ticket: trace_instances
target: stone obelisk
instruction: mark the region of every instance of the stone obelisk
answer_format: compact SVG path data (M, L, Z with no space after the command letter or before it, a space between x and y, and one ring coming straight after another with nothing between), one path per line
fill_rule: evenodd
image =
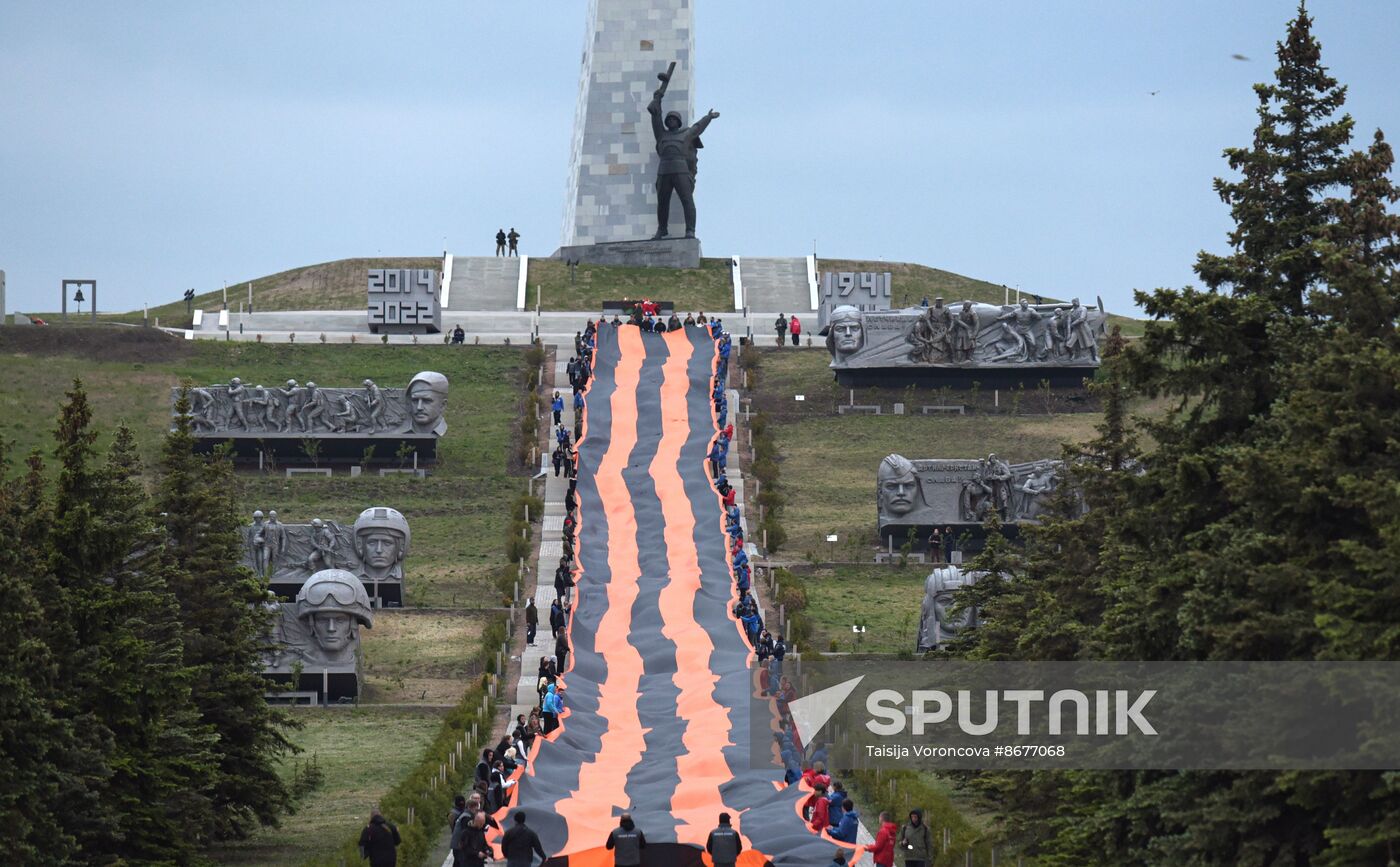
M563 247L649 239L656 230L656 178L658 162L647 106L659 83L657 77L672 61L677 64L666 94L666 111L680 111L685 125L696 121L693 93L693 0L591 0L573 133L563 229ZM677 200L671 203L671 227L685 226Z

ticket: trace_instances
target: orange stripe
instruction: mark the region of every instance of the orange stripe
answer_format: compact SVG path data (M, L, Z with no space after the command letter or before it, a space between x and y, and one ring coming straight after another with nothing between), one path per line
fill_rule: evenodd
M594 847L617 825L612 806L630 807L625 789L629 773L646 747L636 705L644 663L629 639L631 610L637 596L640 571L634 508L622 474L636 441L638 414L636 394L645 352L639 329L623 328L617 330L621 354L615 373L615 389L611 401L612 416L611 437L607 451L602 456L594 479L600 501L607 516L610 581L606 588L609 605L596 631L595 650L606 659L607 676L598 686L599 714L608 722L597 755L580 766L580 789L555 806L568 825L568 838L561 854L575 848ZM586 797L578 796L585 785Z
M677 756L678 785L671 804L671 814L678 820L677 841L703 846L724 802L719 788L733 777L722 750L732 744L727 709L713 699L718 678L709 665L714 646L708 633L695 619L694 604L701 587L700 567L694 541L695 511L685 491L679 467L681 451L691 432L687 400L690 388L688 364L695 348L683 332L669 332L665 337L670 349L661 390L662 436L650 470L661 503L670 579L658 597L664 635L677 647L677 671L672 680L679 690L677 716L686 723L682 739L685 750Z

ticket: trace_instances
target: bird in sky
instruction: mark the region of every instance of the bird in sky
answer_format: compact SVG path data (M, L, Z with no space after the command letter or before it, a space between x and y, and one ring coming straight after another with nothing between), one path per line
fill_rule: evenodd
M1246 62L1250 60L1247 56L1237 53L1231 55L1232 59L1239 61L1244 61Z
M1149 92L1149 96L1154 96L1158 94L1161 90L1156 90Z

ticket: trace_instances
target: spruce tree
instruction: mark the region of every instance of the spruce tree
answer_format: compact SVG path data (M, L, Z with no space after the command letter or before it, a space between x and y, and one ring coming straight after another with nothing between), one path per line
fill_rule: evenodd
M216 455L210 460L195 454L187 390L178 395L174 429L165 437L158 500L163 513L173 567L171 582L181 609L185 661L194 668L193 699L203 721L217 733L213 770L204 790L214 809L213 833L220 838L243 838L259 824L274 824L290 804L289 792L275 770L280 758L294 749L284 734L289 718L266 704L261 652L267 630L267 583L240 565L242 545L239 517L234 502L232 468L226 456Z
M1083 638L1078 652L1104 659L1395 659L1400 645L1400 391L1399 285L1400 224L1389 209L1397 199L1390 151L1380 136L1366 152L1344 155L1352 121L1336 117L1345 93L1323 69L1307 10L1301 8L1279 48L1276 81L1259 87L1259 122L1252 145L1226 153L1240 179L1216 183L1236 222L1230 256L1201 255L1197 268L1208 290L1160 291L1140 299L1156 320L1126 357L1125 398L1170 396L1176 402L1163 419L1136 424L1154 446L1102 473L1104 443L1086 450L1072 473L1105 521L1057 568L1042 543L1063 546L1074 524L1053 518L1029 535L1025 574L1048 592L1013 585L999 611L1002 636L1021 630L1014 653L1069 652L1074 643L1045 643L1044 636ZM1003 815L1005 830L1049 864L1111 863L1351 866L1393 863L1400 852L1400 789L1392 773L1089 772L973 775L971 784ZM1105 425L1119 444L1132 439L1131 427L1114 421L1120 408L1105 400ZM1058 610L1088 628L1043 629ZM1008 647L974 632L973 656ZM1327 199L1334 183L1347 187L1347 198Z
M105 464L96 460L90 408L81 383L75 380L55 431L59 469L46 546L54 591L45 619L63 626L50 629L59 695L55 715L71 723L80 752L74 756L76 783L61 806L60 821L76 840L84 862L98 864L128 862L183 863L189 861L202 834L205 817L197 787L208 768L202 749L207 736L191 714L173 600L161 581L159 561L160 541L150 522L147 499L128 473L133 451L129 432L119 435L112 457Z

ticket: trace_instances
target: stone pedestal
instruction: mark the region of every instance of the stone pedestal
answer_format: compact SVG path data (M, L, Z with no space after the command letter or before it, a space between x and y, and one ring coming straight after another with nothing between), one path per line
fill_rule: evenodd
M673 237L659 240L647 240L612 242L561 247L555 254L554 258L588 264L681 269L699 269L701 262L701 245L699 240L680 237Z

